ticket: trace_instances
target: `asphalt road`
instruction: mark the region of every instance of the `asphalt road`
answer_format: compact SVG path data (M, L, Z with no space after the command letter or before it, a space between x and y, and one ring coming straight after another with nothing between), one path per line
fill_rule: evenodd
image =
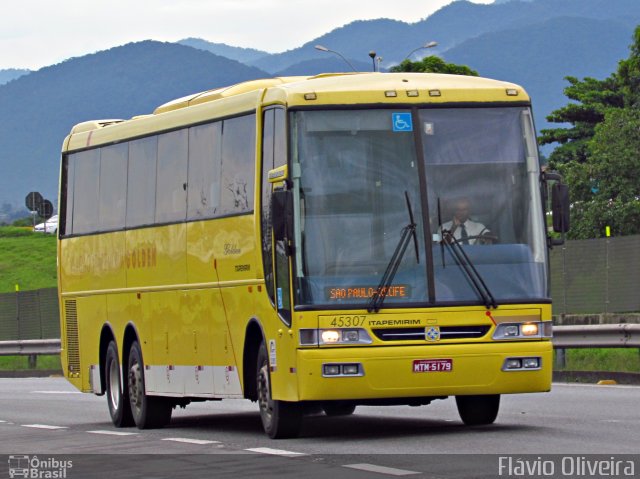
M321 415L306 417L300 439L272 441L262 432L256 404L241 400L199 403L175 411L170 426L159 430L115 429L110 422L105 398L79 393L63 378L29 379L0 379L0 459L27 455L45 463L40 468L55 467L67 457L75 466L64 471L66 478L103 477L218 477L347 478L408 476L413 477L517 477L517 473L505 467L509 457L531 460L532 467L545 465L545 459L555 463L554 477L573 477L566 472L578 472L579 457L598 460L593 454L601 454L604 461L621 461L620 467L634 462L634 474L640 474L640 387L555 384L551 393L502 396L500 415L494 425L468 429L460 422L453 398L422 407L359 407L353 416L334 419ZM0 463L0 477L8 477L11 462Z

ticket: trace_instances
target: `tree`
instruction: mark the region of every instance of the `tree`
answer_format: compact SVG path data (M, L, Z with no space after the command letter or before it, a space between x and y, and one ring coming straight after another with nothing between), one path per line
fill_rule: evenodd
M613 201L619 200L624 202L635 201L640 194L640 109L631 108L612 110L607 113L604 121L596 127L596 132L589 145L591 155L589 159L593 178L598 185L598 190L597 194Z
M619 108L623 106L623 99L615 77L610 77L604 80L599 80L588 77L581 81L574 77L569 76L565 78L570 84L564 91L565 95L576 103L570 103L547 116L547 120L554 123L569 123L573 126L569 128L563 127L551 129L543 129L539 138L539 144L548 144L557 143L561 144L551 154L549 158L550 166L555 168L560 164L576 161L581 163L585 162L588 155L587 150L587 144L594 134L596 125L603 121L606 112L610 107Z
M390 68L390 72L419 72L438 73L473 76L478 76L478 72L464 65L459 65L452 63L448 63L436 56L428 56L419 61L413 62L407 59L402 61L400 64Z
M558 169L564 176L570 187L572 204L572 229L569 234L570 238L582 239L604 236L606 226L610 227L613 235L640 234L640 25L635 31L629 58L619 62L617 71L604 80L567 78L571 85L564 90L567 97L574 102L553 112L547 119L557 123L570 123L570 127L543 130L539 140L541 144L561 143L549 157L550 167Z
M575 182L573 189L575 196L573 205L571 238L591 238L604 236L607 225L614 236L640 234L640 110L627 108L610 110L606 115L604 121L596 126L594 137L589 143L589 155L587 163L570 162L563 168L568 182Z
M619 62L618 75L618 79L621 87L621 91L624 98L625 107L634 108L640 108L640 26L634 31L634 43L630 46L631 54L628 59Z

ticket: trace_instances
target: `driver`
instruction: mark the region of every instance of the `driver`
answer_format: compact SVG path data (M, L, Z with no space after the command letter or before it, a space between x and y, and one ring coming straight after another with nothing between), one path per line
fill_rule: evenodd
M442 225L442 230L449 230L452 235L462 244L472 245L482 239L480 237L491 232L482 223L473 221L469 219L470 213L470 202L468 198L464 197L455 200L453 216L452 220L447 222ZM481 240L478 244L482 243Z

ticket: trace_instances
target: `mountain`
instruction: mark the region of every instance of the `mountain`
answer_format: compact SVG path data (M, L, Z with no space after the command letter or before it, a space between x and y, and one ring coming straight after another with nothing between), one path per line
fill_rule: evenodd
M353 63L354 61L367 62L370 51L374 51L386 60L385 52L401 50L403 45L412 45L403 52L407 53L415 47L416 40L411 41L412 33L410 25L404 22L387 19L365 21L356 21L342 27L338 28L295 49L261 58L251 64L271 73L282 71L293 65L306 61L320 60L331 53L316 50L314 45L322 45L328 48L339 52Z
M445 59L450 62L468 65L487 77L507 80L523 85L532 98L538 129L548 127L545 117L552 111L568 103L562 91L568 84L563 78L567 76L604 78L610 75L616 68L619 60L628 57L633 28L626 22L610 20L603 21L586 18L562 17L552 19L520 29L505 30L494 33L488 33L462 43L444 53Z
M340 27L296 49L263 58L256 63L266 70L280 74L315 74L325 66L327 53L319 52L312 47L319 43L340 53L367 72L372 68L366 61L368 54L366 46L370 46L384 59L382 66L387 68L401 61L411 50L430 40L438 41L438 48L416 52L413 59L429 54L437 54L449 62L468 65L484 76L511 81L523 85L532 97L537 128L547 128L546 115L568 102L562 91L567 85L564 76L605 78L616 69L618 61L628 56L628 49L635 26L640 23L640 0L513 0L484 5L462 0L449 4L422 21L411 24L389 20L359 21ZM349 68L343 61L342 69Z
M324 53L327 57L316 60L306 60L288 67L281 71L275 73L274 76L312 76L324 73L330 73L351 72L352 69L344 60L329 53ZM370 62L368 63L356 61L351 61L354 67L358 71L372 71L374 65Z
M16 79L31 72L30 70L24 69L2 69L0 72L0 85L7 83L12 80Z
M612 20L621 22L630 27L640 22L640 0L535 0L531 1L513 0L505 3L491 4L477 4L466 1L456 1L442 8L423 20L412 24L386 19L355 21L332 31L295 49L261 58L250 63L269 72L278 72L303 61L319 59L321 53L312 48L318 43L337 51L350 60L366 61L369 50L375 50L378 55L383 57L383 67L389 67L402 61L410 51L430 41L438 41L439 47L429 52L440 54L466 41L487 33L492 33L504 30L525 29L529 26L539 24L553 18L568 17L578 17L597 20ZM589 49L595 38L580 48Z
M240 62L245 64L257 61L262 58L271 55L267 52L249 48L234 47L221 43L214 43L198 38L187 38L176 42L179 44L202 50Z
M30 190L40 191L47 199L56 200L60 149L63 140L74 124L91 119L112 118L129 118L138 114L150 113L157 106L170 100L192 93L232 84L242 81L269 76L266 72L210 53L174 43L144 41L73 59L37 71L0 86L0 122L3 126L0 133L0 203L21 201Z

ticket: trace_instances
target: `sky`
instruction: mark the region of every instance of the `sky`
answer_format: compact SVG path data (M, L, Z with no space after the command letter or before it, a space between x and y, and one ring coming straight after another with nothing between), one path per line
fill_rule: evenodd
M295 48L334 29L356 20L390 18L412 23L425 18L453 0L1 0L2 10L0 17L0 69L23 68L34 70L74 57L81 56L132 42L150 39L161 41L176 41L189 37L197 37L210 41L234 46L254 48L274 53ZM494 0L473 0L474 3L492 3Z

